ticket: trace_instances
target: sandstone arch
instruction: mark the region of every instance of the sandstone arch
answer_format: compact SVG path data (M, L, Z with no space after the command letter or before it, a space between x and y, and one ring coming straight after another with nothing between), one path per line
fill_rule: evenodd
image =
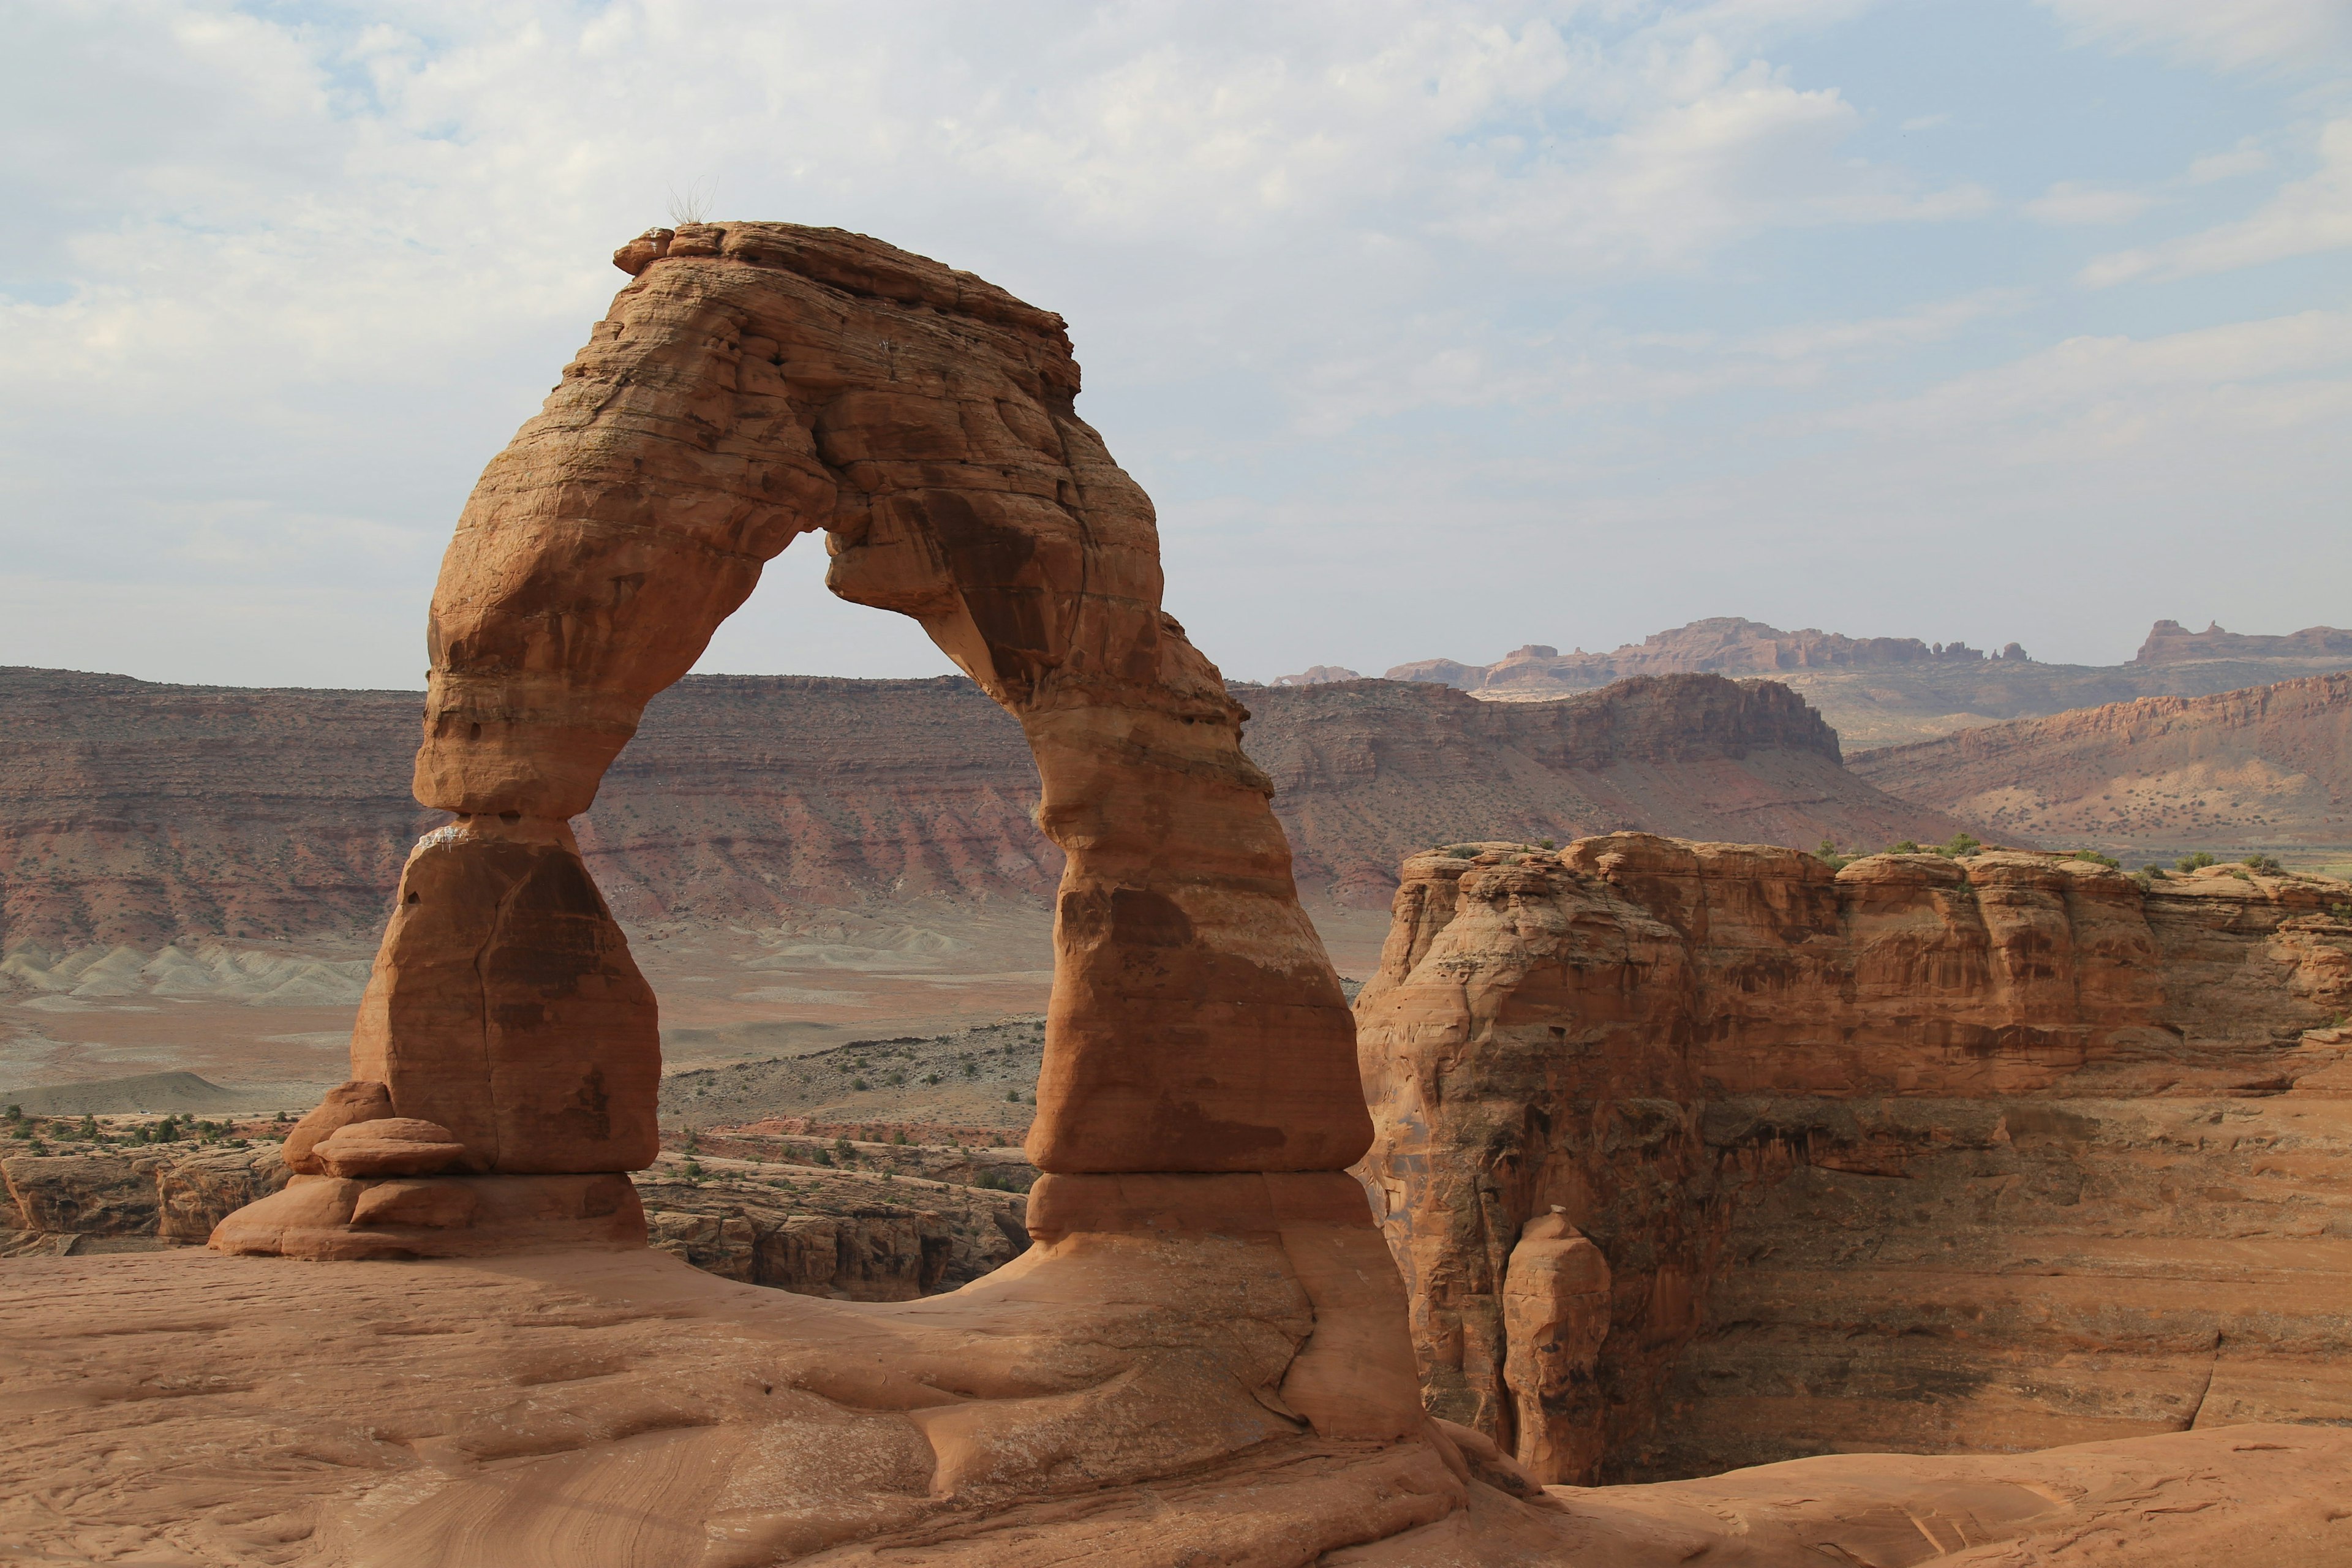
M432 669L415 795L457 816L411 856L352 1045L353 1079L387 1087L392 1115L449 1131L471 1173L548 1176L624 1173L653 1159L659 1054L653 998L578 857L566 820L585 810L650 698L688 671L773 557L802 533L824 533L836 595L907 615L1024 727L1044 783L1039 825L1067 854L1055 919L1056 969L1030 1157L1052 1175L1340 1172L1370 1143L1349 1012L1319 942L1298 905L1267 779L1240 751L1242 709L1161 605L1153 509L1073 406L1080 378L1062 321L971 276L862 237L774 223L654 230L614 256L632 278L539 413L488 467L458 522L435 591L428 634ZM351 1114L325 1107L313 1141Z
M436 592L417 799L457 815L411 854L353 1038L353 1074L287 1141L295 1180L215 1229L216 1251L340 1259L549 1253L515 1269L742 1324L728 1353L763 1366L760 1399L711 1437L749 1511L691 1497L665 1502L685 1526L735 1542L704 1562L764 1562L950 1511L1184 1472L1252 1451L1328 1471L1308 1490L1273 1487L1265 1529L1299 1542L1297 1559L1440 1518L1465 1502L1469 1467L1422 1412L1400 1280L1349 1165L1370 1142L1349 1011L1296 894L1267 782L1239 751L1241 708L1164 613L1150 505L1072 409L1078 374L1059 321L974 279L859 237L773 224L656 230L615 258L635 277L538 416L487 469L460 521ZM907 1303L841 1303L736 1287L644 1251L645 1222L625 1173L654 1158L659 1047L652 997L569 832L652 695L682 674L793 537L826 532L836 594L910 615L1025 728L1044 781L1040 824L1066 850L1046 1056L1029 1152L1045 1171L1027 1200L1028 1253L955 1294ZM497 1542L455 1551L431 1502L403 1511L383 1561L511 1562ZM535 1541L587 1516L552 1489L499 1476L480 1495ZM1125 1528L1104 1561L1193 1560L1153 1519ZM826 1461L768 1466L728 1447L757 1432ZM871 1458L893 1478L870 1495L841 1491ZM841 1422L862 1423L871 1454L839 1449Z

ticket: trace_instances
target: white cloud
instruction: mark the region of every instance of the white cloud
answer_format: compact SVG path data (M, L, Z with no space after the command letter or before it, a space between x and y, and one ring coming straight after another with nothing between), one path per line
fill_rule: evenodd
M2289 258L2352 247L2352 118L2328 123L2318 137L2319 169L2310 176L2282 186L2268 203L2249 217L2185 236L2155 247L2119 252L2097 258L2083 270L2083 280L2095 286L2107 286L2142 277L2179 278L2222 272Z
M1618 551L1625 615L1687 616L1681 529L1748 513L1747 475L1808 441L1857 444L1840 473L1948 483L1945 447L1910 426L1801 422L1824 406L1901 409L1950 371L2050 340L2053 280L1970 230L2007 172L1971 162L1930 178L1868 151L1867 132L1893 117L1861 57L1794 69L1781 44L1835 28L1871 0L1325 0L876 8L704 0L431 0L297 10L224 0L99 0L26 11L0 61L0 126L17 151L0 181L0 662L138 661L136 672L214 679L415 680L420 611L446 530L480 466L530 411L620 280L604 258L692 183L715 181L718 214L843 224L967 267L1069 316L1088 375L1087 408L1160 501L1182 616L1217 649L1328 639L1265 658L1267 668L1377 660L1327 643L1345 627L1421 615L1402 583L1440 516L1468 581L1543 584L1563 615L1584 550ZM807 669L878 617L758 621L759 603L721 637L729 657ZM866 671L911 674L922 660L877 634ZM1229 570L1237 539L1261 562L1297 557L1291 577ZM2189 176L2245 174L2268 132ZM1300 592L1341 567L1370 574L1347 596ZM1994 99L1911 123L1987 123ZM1999 448L2033 421L1966 425ZM1601 641L1552 622L1517 639Z
M2076 182L2061 182L2051 186L2043 195L2023 205L2025 213L2042 222L2060 226L2095 226L2124 222L2141 216L2156 204L2158 198L2148 192L2100 187Z
M2200 185L2257 174L2270 167L2273 160L2267 151L2250 139L2228 152L2203 156L2193 161L2183 175L2184 184Z
M2234 69L2262 67L2341 68L2352 56L2352 10L2340 0L2042 0L2083 36L2135 47L2162 50L2179 58Z

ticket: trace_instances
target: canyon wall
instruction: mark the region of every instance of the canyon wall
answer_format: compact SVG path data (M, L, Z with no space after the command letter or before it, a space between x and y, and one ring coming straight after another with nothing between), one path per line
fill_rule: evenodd
M2352 860L2352 675L2330 673L2200 697L2159 696L1962 731L1941 740L1864 753L1853 769L1883 789L1950 813L1987 837L2092 847L2137 860L2203 849L2235 858L2249 851Z
M1614 834L1549 853L1502 843L1407 860L1382 969L1358 1000L1360 1059L1380 1132L1364 1173L1413 1294L1415 1339L1433 1410L1491 1434L1549 1479L1656 1479L1852 1448L2010 1450L2252 1419L2352 1419L2352 885L2220 868L2147 884L2088 861L2021 853L1866 857L1840 869L1789 850Z
M177 687L76 672L9 669L0 682L0 949L123 944L151 950L176 937L373 936L410 845L444 816L421 810L407 793L419 693ZM1060 876L1061 856L1032 822L1038 776L1016 721L962 677L911 681L692 675L656 698L575 830L587 865L623 921L764 921L788 910L925 895L1045 900ZM1835 736L1780 687L1689 676L1633 683L1551 704L1496 708L1442 688L1377 682L1307 689L1245 688L1247 752L1272 777L1306 890L1384 905L1402 854L1447 839L1499 830L1540 838L1632 827L1706 837L1867 843L1947 837L1942 816L1889 799L1840 767Z
M1255 713L1244 742L1276 783L1276 808L1290 832L1301 879L1344 900L1380 906L1394 892L1398 860L1420 847L1496 834L1558 841L1619 829L1813 845L1825 836L1853 844L1948 838L1959 825L1942 815L1857 785L1840 760L1838 736L1816 712L1778 682L1687 674L1631 679L1600 690L1538 703L1486 703L1441 685L1366 681L1246 690Z

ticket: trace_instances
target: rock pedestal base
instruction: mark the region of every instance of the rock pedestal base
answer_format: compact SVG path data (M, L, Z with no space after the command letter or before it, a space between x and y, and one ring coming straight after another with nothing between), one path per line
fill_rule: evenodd
M327 1260L457 1258L610 1247L635 1248L646 1246L647 1226L635 1188L625 1174L602 1173L534 1176L437 1176L358 1180L325 1175L297 1175L284 1189L228 1216L212 1233L208 1245L218 1252Z

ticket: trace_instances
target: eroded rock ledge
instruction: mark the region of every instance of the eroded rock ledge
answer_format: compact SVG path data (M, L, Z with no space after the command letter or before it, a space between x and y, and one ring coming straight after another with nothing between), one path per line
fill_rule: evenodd
M1790 850L1612 835L1549 853L1511 844L1409 859L1382 970L1359 998L1360 1055L1381 1134L1365 1167L1412 1294L1415 1341L1433 1410L1496 1436L1548 1480L1688 1475L1833 1449L2007 1450L2261 1419L2352 1420L2352 1031L2335 1027L2352 1008L2352 885L2216 869L2147 884L2087 861L2023 854L1868 857L1840 870Z

